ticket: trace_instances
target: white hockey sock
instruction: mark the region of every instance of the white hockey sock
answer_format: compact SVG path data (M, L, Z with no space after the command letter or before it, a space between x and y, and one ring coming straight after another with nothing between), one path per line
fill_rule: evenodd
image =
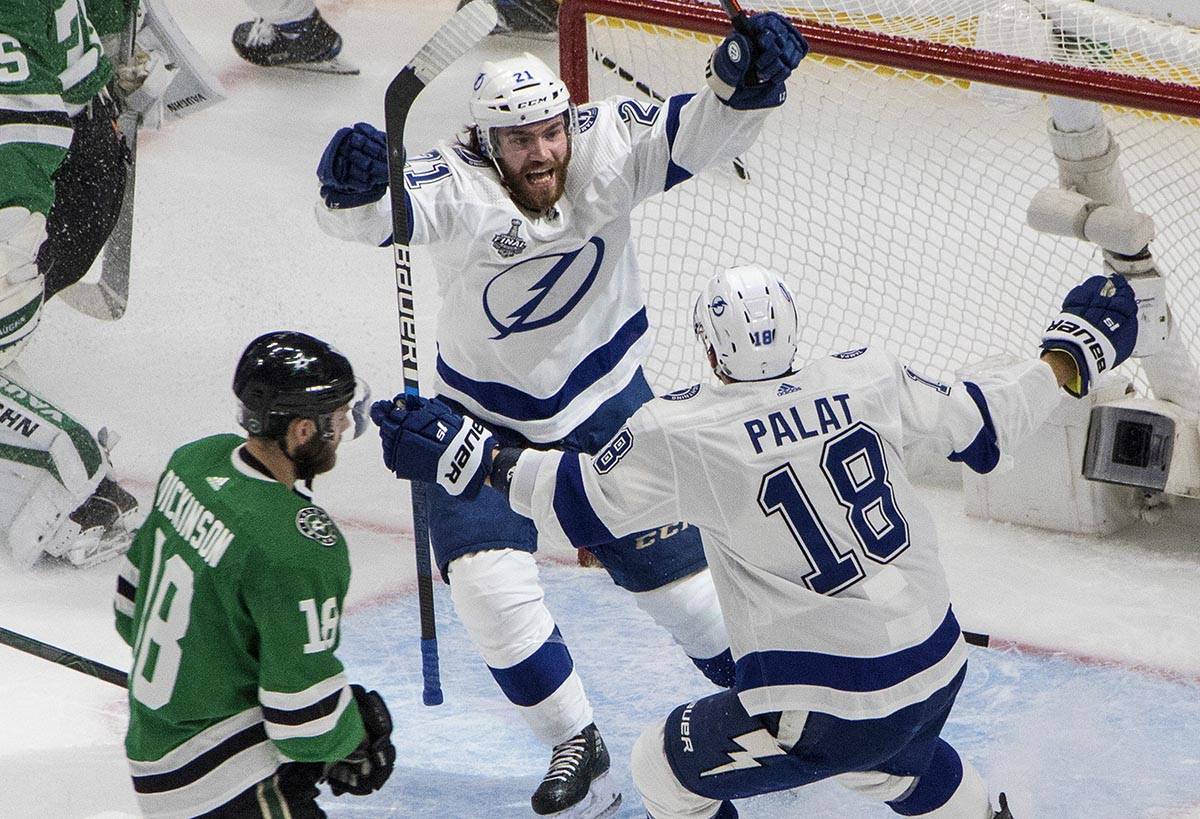
M518 709L537 737L551 747L569 738L593 721L593 712L564 641L546 607L533 556L513 549L472 553L451 561L448 570L452 598L456 611L504 694Z
M667 631L690 658L707 659L717 656L729 648L729 640L709 569L705 569L656 589L634 594L636 605Z

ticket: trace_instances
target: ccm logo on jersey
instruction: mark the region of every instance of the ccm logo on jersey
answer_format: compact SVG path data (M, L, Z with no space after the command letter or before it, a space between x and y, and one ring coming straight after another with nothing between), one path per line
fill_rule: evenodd
M1084 344L1096 363L1097 372L1104 372L1107 367L1104 349L1092 331L1079 323L1064 319L1054 319L1047 329L1046 333L1058 333L1080 339Z
M477 470L483 456L483 449L480 445L486 430L480 423L469 417L464 416L464 423L441 457L438 467L445 481L441 484L449 494L457 496L463 491Z

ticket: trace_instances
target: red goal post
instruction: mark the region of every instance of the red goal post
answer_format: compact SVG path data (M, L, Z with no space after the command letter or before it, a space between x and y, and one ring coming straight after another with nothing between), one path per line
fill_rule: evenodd
M895 36L818 22L795 15L791 19L809 42L812 53L1026 90L1186 116L1200 116L1200 87L1080 66L1062 64L901 36ZM591 14L724 37L732 27L721 6L676 0L563 0L559 17L561 75L576 100L589 100L586 19ZM760 10L753 3L742 6L749 12Z
M1024 211L1034 193L1058 179L1046 129L1048 94L1098 102L1117 141L1135 207L1154 216L1158 232L1152 248L1168 276L1168 297L1195 359L1200 344L1200 34L1072 0L793 0L760 0L745 5L750 14L773 9L787 14L811 43L812 53L789 80L789 102L768 120L761 137L743 159L746 174L716 167L639 207L634 232L656 338L647 373L658 390L702 379L703 363L691 340L690 305L699 284L718 266L754 260L782 270L807 307L802 343L814 352L881 343L941 379L974 361L1000 354L1025 355L1035 349L1041 328L1069 284L1100 269L1098 249L1080 241L1037 234L1024 224ZM563 0L559 21L561 72L576 102L618 94L646 100L699 89L706 55L731 28L720 6L675 0Z

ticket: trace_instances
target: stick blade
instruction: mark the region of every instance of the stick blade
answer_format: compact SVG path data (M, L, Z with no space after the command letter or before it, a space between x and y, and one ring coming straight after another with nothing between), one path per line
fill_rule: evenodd
M60 292L59 297L67 304L82 314L104 321L113 321L122 317L127 307L127 298L101 281L99 282L80 282Z
M490 0L474 0L461 9L435 33L421 48L409 64L423 84L427 84L456 60L463 56L487 36L499 23L498 13Z

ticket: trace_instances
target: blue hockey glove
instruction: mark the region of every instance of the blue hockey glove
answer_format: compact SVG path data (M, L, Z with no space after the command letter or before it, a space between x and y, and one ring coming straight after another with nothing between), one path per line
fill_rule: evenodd
M808 52L808 43L786 18L774 12L765 12L748 17L744 32L733 32L714 50L706 72L707 81L719 98L737 110L749 110L773 107L782 104L786 97L785 81Z
M1064 386L1075 397L1084 397L1100 374L1124 362L1131 354L1136 344L1138 331L1138 308L1134 291L1123 276L1115 273L1111 278L1098 275L1089 278L1069 292L1063 302L1062 311L1050 324L1043 336L1041 348L1045 350L1064 350L1075 359L1078 377Z
M461 416L437 399L399 395L394 401L377 401L371 408L371 419L379 426L385 465L400 478L438 484L450 494L470 499L477 495L492 465L492 455L495 439L483 425L468 416Z
M317 173L321 186L321 194L329 208L348 208L361 206L381 199L386 192L389 181L386 138L385 133L366 123L360 122L351 127L344 127L338 130L327 146L318 164Z

